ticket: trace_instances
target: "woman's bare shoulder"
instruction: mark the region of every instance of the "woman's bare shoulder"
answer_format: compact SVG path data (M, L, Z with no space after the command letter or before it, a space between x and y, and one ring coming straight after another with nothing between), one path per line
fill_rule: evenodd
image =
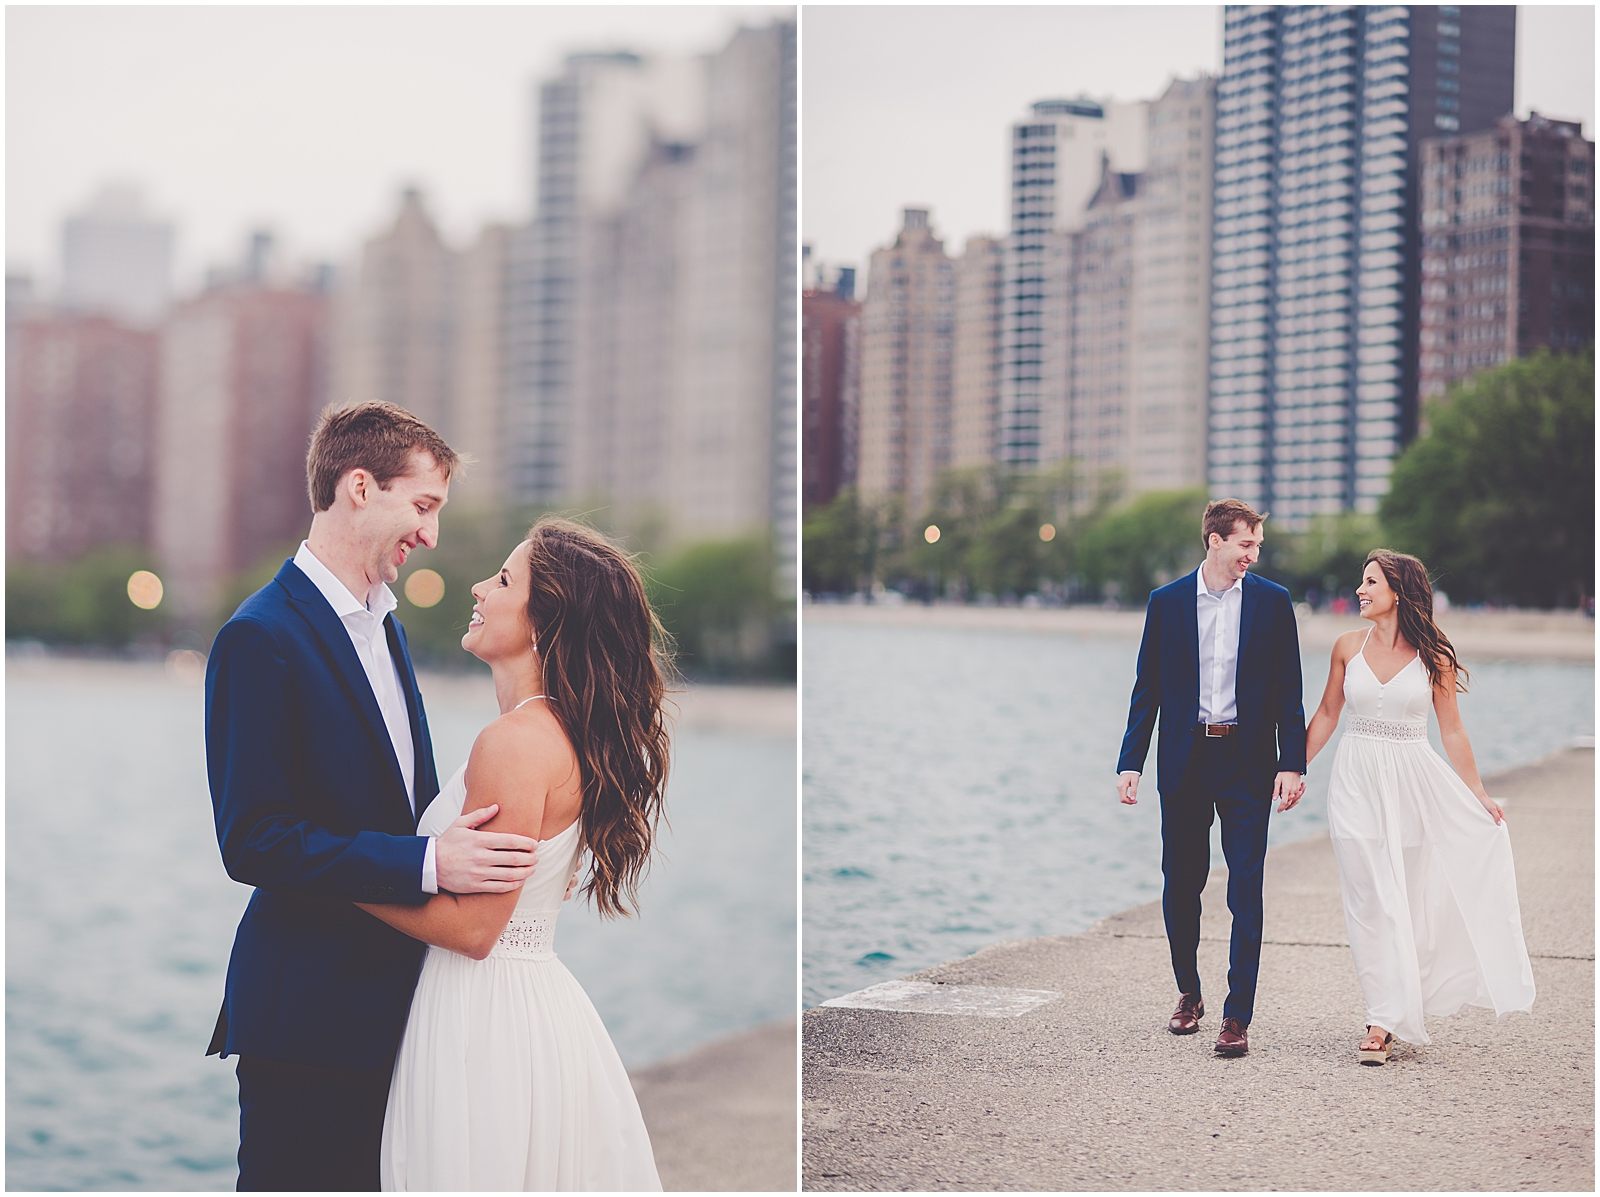
M1332 658L1342 664L1348 663L1360 649L1365 639L1367 629L1353 629L1340 634L1335 640L1332 652Z
M564 775L573 756L573 750L558 721L545 710L535 711L513 711L502 715L483 728L474 743L469 761L488 768L514 770L524 778Z

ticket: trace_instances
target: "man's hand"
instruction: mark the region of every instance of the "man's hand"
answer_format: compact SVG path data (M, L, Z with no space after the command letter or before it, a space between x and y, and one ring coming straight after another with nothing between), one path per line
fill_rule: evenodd
M1136 772L1124 772L1119 775L1117 783L1117 792L1122 803L1131 805L1137 803L1137 791L1140 779L1140 774Z
M573 873L563 898L563 902L569 900L577 888L582 872L582 858L580 853L579 861L575 863Z
M533 872L537 840L510 833L490 833L473 830L499 812L497 803L460 815L437 840L435 851L436 876L439 890L454 893L502 893L516 891Z
M1274 800L1278 802L1277 811L1281 813L1293 808L1301 799L1305 791L1305 781L1297 771L1279 772L1276 776L1274 786Z

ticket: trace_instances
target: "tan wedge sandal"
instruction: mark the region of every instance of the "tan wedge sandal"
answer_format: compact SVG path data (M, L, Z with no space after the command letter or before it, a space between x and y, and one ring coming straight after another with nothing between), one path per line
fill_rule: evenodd
M1392 1033L1386 1033L1380 1048L1375 1050L1362 1046L1358 1047L1359 1064L1365 1065L1382 1066L1389 1060L1394 1037ZM1367 1027L1369 1034L1363 1045L1374 1038L1370 1033L1372 1028L1370 1023Z

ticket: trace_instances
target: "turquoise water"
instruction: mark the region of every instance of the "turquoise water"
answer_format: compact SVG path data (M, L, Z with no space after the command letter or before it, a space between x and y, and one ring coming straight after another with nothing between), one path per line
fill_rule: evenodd
M804 632L803 867L803 1001L807 1005L968 954L999 940L1082 932L1098 919L1160 896L1159 804L1150 784L1133 808L1116 801L1114 776L1133 678L1137 641L1066 634L863 626L811 621ZM1560 662L1468 661L1474 684L1459 703L1483 776L1533 761L1594 730L1594 666ZM1306 798L1292 811L1271 816L1270 843L1302 839L1326 826L1326 784L1334 753L1330 746L1311 767ZM1304 654L1306 708L1318 703L1327 674L1327 651ZM1214 827L1213 860L1222 862Z
M30 662L7 672L7 1188L17 1190L225 1190L236 1184L237 1092L232 1063L202 1056L216 1016L233 931L250 891L226 878L214 841L203 759L201 689L169 679L157 666ZM628 1066L634 1067L740 1029L793 1016L795 984L794 740L788 737L683 730L668 798L673 826L642 893L644 918L607 924L574 903L564 909L556 948L594 1001ZM428 704L441 776L453 772L495 706L485 678L483 695Z

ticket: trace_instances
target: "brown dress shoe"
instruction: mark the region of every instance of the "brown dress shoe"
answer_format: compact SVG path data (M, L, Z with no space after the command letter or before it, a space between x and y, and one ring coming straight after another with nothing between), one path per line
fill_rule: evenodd
M1247 1028L1236 1019L1224 1018L1221 1031L1214 1049L1217 1055L1227 1057L1243 1057L1248 1052Z
M1169 1021L1169 1031L1174 1034L1185 1035L1199 1031L1199 1020L1203 1017L1204 1011L1203 1000L1196 994L1183 994L1174 1013Z

